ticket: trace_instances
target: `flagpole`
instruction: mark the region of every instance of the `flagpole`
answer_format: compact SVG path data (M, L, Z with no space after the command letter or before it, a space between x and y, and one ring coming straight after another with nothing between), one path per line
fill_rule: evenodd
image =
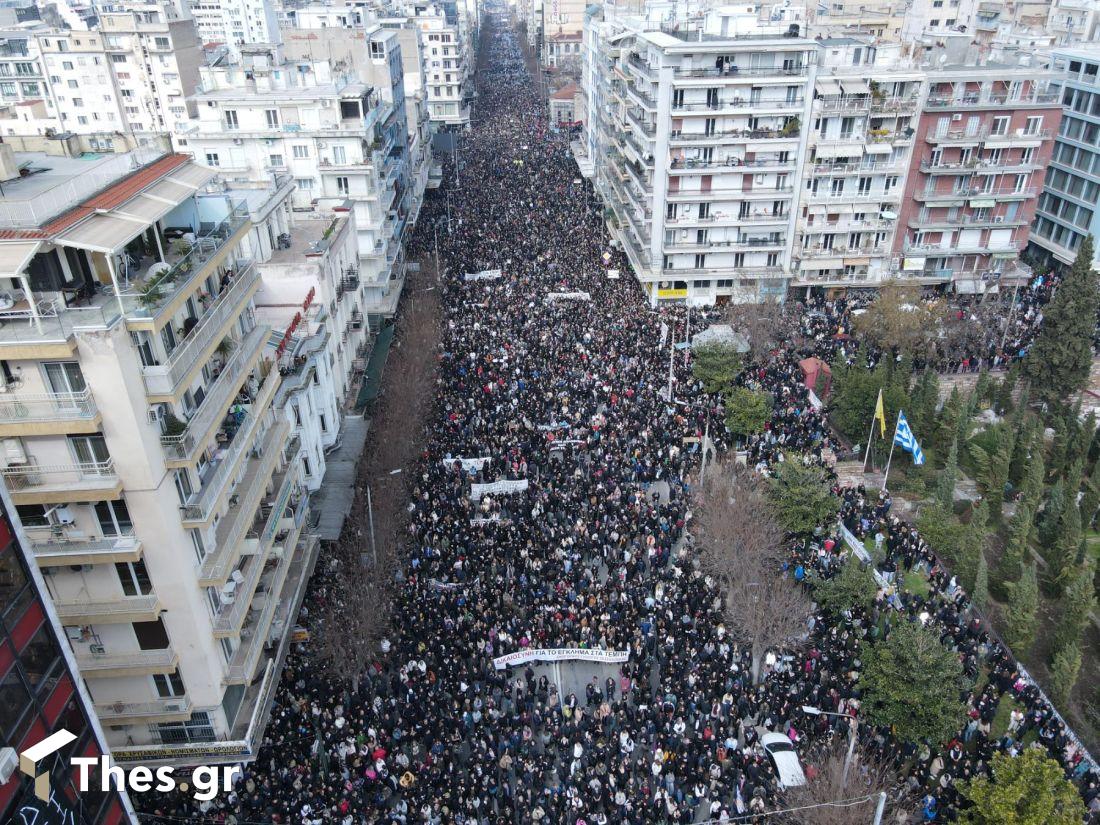
M873 438L873 432L876 421L876 419L873 415L869 433L863 466L863 472L867 473L867 464Z
M898 417L895 426L895 431L891 441L891 446L885 471L883 483L881 488L884 492L886 489L888 476L892 459L892 455L896 444L897 429L900 422L901 412L899 409Z

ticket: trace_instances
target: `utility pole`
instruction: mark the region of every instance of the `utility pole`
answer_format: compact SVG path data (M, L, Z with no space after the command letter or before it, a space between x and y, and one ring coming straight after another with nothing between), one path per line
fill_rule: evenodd
M373 565L377 569L377 554L375 538L371 489L369 484L366 489L367 497L369 525Z
M674 330L670 336L670 358L667 393L667 399L669 404L673 403L674 362L675 358L675 337Z
M885 807L886 799L886 795L885 791L880 791L878 795L878 799L873 825L881 825Z

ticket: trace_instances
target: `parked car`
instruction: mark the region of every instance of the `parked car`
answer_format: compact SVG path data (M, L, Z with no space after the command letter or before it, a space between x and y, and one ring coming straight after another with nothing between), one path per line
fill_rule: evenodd
M791 739L782 733L771 732L763 734L760 738L761 743L771 758L776 768L780 788L787 788L805 785L807 781L799 760L797 751Z

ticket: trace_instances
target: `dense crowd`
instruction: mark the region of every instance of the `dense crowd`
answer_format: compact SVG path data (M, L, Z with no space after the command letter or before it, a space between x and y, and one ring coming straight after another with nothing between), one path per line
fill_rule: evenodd
M449 190L449 223L442 198L427 203L414 243L427 250L436 226L445 269L439 395L429 417L430 440L415 480L392 635L355 688L320 674L309 643L296 644L287 661L262 750L233 791L199 807L178 797L155 799L148 821L203 820L230 823L660 823L753 820L783 804L772 765L758 741L763 731L781 731L805 745L841 729L844 720L804 714L802 705L858 714L858 645L889 611L889 621L933 621L973 671L986 663L991 678L969 701L975 719L946 750L896 747L886 731L860 726L865 744L905 766L904 784L932 820L950 820L956 798L953 781L981 770L995 749L1015 749L1030 730L1077 775L1092 802L1097 783L1050 709L970 614L965 598L910 527L889 516L889 502L843 489L843 521L859 536L885 530L888 564L925 564L933 585L929 598L882 592L873 611L838 628L817 615L800 652L771 659L763 684L752 684L750 650L731 641L712 582L703 574L685 530L701 435L716 404L694 382L684 357L673 361L673 404L666 395L670 357L661 330L676 341L688 335L681 310L650 308L633 279L609 280L607 268L629 268L612 248L563 138L550 133L515 37L491 11L485 18L476 123L461 147L463 187ZM823 415L810 404L793 351L751 368L742 380L769 390L777 399L766 431L748 443L749 463L763 470L795 452L819 458L829 443ZM545 664L495 668L493 658L530 648L584 648L628 652L628 662L606 665L584 691L562 691ZM829 576L844 545L829 528L813 541L794 547L784 576L807 566ZM315 633L319 605L356 596L342 591L339 564L322 559L300 620ZM989 737L990 716L1003 693L1016 695L1028 712L1005 738ZM481 496L471 485L502 481L527 482ZM467 281L463 274L500 269L501 276Z

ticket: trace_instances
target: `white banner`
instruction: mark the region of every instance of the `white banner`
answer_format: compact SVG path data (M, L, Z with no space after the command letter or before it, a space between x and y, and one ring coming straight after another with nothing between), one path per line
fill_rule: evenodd
M470 582L443 582L434 578L429 579L429 583L434 587L438 589L453 589L470 585L476 585L479 581L479 577L477 577Z
M842 523L839 524L842 537L845 543L854 554L865 564L872 565L872 560L866 549L864 544ZM889 588L890 583L877 569L872 566L872 574L881 588Z
M528 487L528 479L522 479L520 480L503 480L490 483L475 483L471 485L471 499L478 500L486 494L507 494L525 491Z
M493 270L487 270L474 273L468 273L464 275L464 280L468 282L484 280L491 280L500 279L502 276L502 270L497 269Z
M547 293L546 300L551 302L561 300L573 300L590 301L591 297L590 293L582 291L576 291L572 292L561 292Z
M537 426L537 429L541 431L552 431L560 429L567 429L570 425L566 422L562 422L558 424L541 424Z
M821 401L811 388L808 392L808 398L812 406L816 410L820 410L823 406Z
M480 471L485 464L490 460L490 457L464 458L465 457L454 457L441 460L443 465L447 469L452 469L457 461L461 465L463 470L469 473Z
M498 657L493 659L494 669L502 670L509 666L523 664L533 661L591 661L609 663L624 663L629 661L629 651L569 648L553 648L549 649L533 649L518 651Z
M660 349L664 347L668 337L669 331L668 324L662 321L660 327Z

